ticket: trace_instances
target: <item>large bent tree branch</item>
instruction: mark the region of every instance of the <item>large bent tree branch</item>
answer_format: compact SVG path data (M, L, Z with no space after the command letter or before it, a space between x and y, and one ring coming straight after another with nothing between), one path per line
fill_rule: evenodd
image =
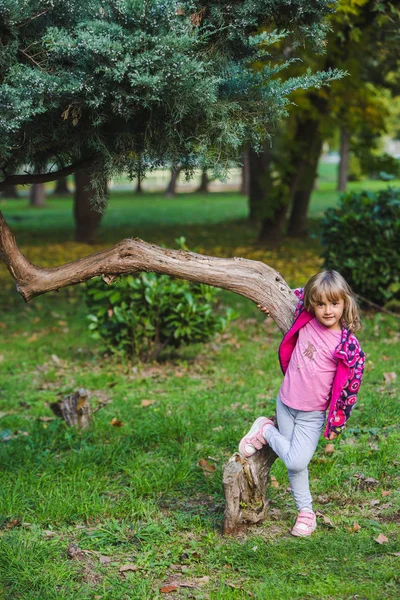
M44 293L86 281L96 276L102 276L108 284L117 275L143 271L161 273L195 282L199 282L218 287L237 293L268 308L272 317L284 335L292 323L296 299L294 294L279 273L264 263L242 258L234 258L228 259L206 256L187 251L166 249L137 239L125 239L109 249L98 252L55 268L42 268L34 265L19 251L14 237L0 211L0 255L16 283L17 289L26 302Z
M111 248L54 268L46 269L34 265L19 251L14 237L0 212L0 254L16 284L17 289L25 301L47 292L86 281L100 275L109 284L117 275L143 271L161 273L222 288L239 294L267 308L283 334L287 332L291 325L296 304L296 297L279 273L262 262L239 258L226 259L207 256L185 251L162 248L137 239L125 239ZM267 510L265 491L269 469L276 457L268 446L248 460L236 453L224 467L224 486L226 505L224 529L226 533L235 533L250 524L264 521Z
M8 186L15 185L23 185L43 183L56 181L76 172L79 169L84 169L89 167L95 162L95 156L83 159L66 167L62 167L56 171L34 174L36 173L28 173L16 175L6 175L0 183L0 191L6 190Z

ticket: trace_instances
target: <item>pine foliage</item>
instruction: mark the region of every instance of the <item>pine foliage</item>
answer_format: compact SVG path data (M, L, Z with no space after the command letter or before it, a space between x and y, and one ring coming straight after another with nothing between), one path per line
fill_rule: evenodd
M274 122L286 115L291 91L296 89L322 85L340 76L337 72L309 73L284 81L278 75L292 62L276 56L271 49L285 36L290 36L292 45L307 38L319 48L325 34L323 18L332 11L332 3L324 0L234 0L230 2L157 0L22 0L0 0L0 182L8 176L28 169L32 174L56 170L90 159L98 173L96 182L101 197L103 180L122 172L129 172L133 176L160 165L183 163L188 173L199 161L219 176L247 141L257 147L267 138Z

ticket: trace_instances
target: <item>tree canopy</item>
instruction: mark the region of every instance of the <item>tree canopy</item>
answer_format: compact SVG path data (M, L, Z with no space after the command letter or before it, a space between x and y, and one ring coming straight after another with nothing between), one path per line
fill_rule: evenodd
M295 58L272 59L270 47L285 36L290 36L292 47L307 38L317 48L321 48L326 32L324 17L333 11L334 4L328 0L234 0L228 3L218 1L134 0L72 0L65 2L58 0L0 0L0 189L12 183L32 183L54 179L88 165L94 169L99 198L104 194L104 181L119 172L128 172L133 176L155 166L180 162L189 172L199 161L220 173L247 142L257 146L268 137L272 123L286 114L289 102L288 96L295 89L319 85L341 76L330 68L324 73L305 73L282 81L279 75ZM252 68L256 60L261 68Z

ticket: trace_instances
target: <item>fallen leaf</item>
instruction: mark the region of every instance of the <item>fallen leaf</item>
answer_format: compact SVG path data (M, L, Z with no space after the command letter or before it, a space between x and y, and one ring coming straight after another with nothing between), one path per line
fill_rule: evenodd
M350 437L350 438L345 439L344 442L345 444L350 445L352 446L356 444L356 442L355 438Z
M353 524L352 531L354 532L358 532L361 528L361 527L358 523L354 521Z
M394 372L390 372L388 373L384 373L384 379L387 384L389 384L396 380L397 378L397 374Z
M56 417L45 416L41 416L40 418L39 416L39 421L44 422L50 422L54 420L55 420Z
M111 425L115 427L120 427L124 426L124 422L114 417L110 422L110 426Z
M6 530L12 529L21 525L21 521L18 517L17 519L10 520L5 527Z
M325 447L325 453L329 454L334 453L335 449L335 446L332 444L327 444Z
M44 530L43 532L43 536L47 539L49 539L57 535L56 532L55 532L51 530Z
M179 589L177 585L166 585L160 588L160 590L161 593L169 593L175 591L176 591Z
M330 527L334 528L335 526L329 517L328 517L321 512L320 511L316 511L316 516L321 517L323 520L324 524Z
M383 544L388 542L389 541L387 537L385 535L381 534L380 533L376 539L375 537L375 541L380 544Z
M179 581L179 587L186 588L198 588L199 586L208 584L210 579L209 576L204 576L202 577L194 578L191 580L183 581Z
M393 552L395 553L390 553L391 555L396 556L400 556L400 552Z
M0 411L0 419L8 414L7 412Z
M112 558L108 556L102 555L100 555L99 558L99 562L102 564L109 564L112 560Z
M138 570L138 568L136 564L127 564L120 567L119 572L123 573L131 571L133 571L133 572Z
M74 560L85 560L85 555L81 548L75 544L71 543L70 543L67 549L67 555L69 559Z
M58 366L62 366L62 362L57 355L53 354L52 353L51 358L56 365Z
M371 507L375 506L380 504L380 500L378 499L373 499L375 500L371 500L369 504L370 504Z
M271 475L270 479L271 485L271 486L275 488L279 488L280 486L280 485L275 476Z
M230 587L231 588L235 589L244 590L243 586L241 585L235 584L228 581L224 581L224 584Z
M214 472L216 469L216 467L215 466L210 464L207 460L203 459L200 459L198 464L202 469L205 474L209 474Z
M144 407L146 407L152 405L157 401L155 400L143 399L141 402L141 406Z
M389 496L390 494L391 496L392 491L390 490L383 490L382 492L382 496L385 497Z

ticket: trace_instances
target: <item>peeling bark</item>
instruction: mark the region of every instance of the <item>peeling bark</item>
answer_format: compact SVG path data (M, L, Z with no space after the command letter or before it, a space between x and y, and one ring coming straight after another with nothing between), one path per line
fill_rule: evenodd
M90 425L92 418L92 413L88 397L88 392L82 388L74 393L66 396L61 400L50 405L50 407L56 416L63 418L69 427L76 426L80 429L86 428Z
M224 519L224 535L234 535L244 531L251 525L263 522L267 515L266 487L270 469L277 456L269 446L265 445L251 457L246 459L237 452L233 455L223 469L223 484L226 503Z

